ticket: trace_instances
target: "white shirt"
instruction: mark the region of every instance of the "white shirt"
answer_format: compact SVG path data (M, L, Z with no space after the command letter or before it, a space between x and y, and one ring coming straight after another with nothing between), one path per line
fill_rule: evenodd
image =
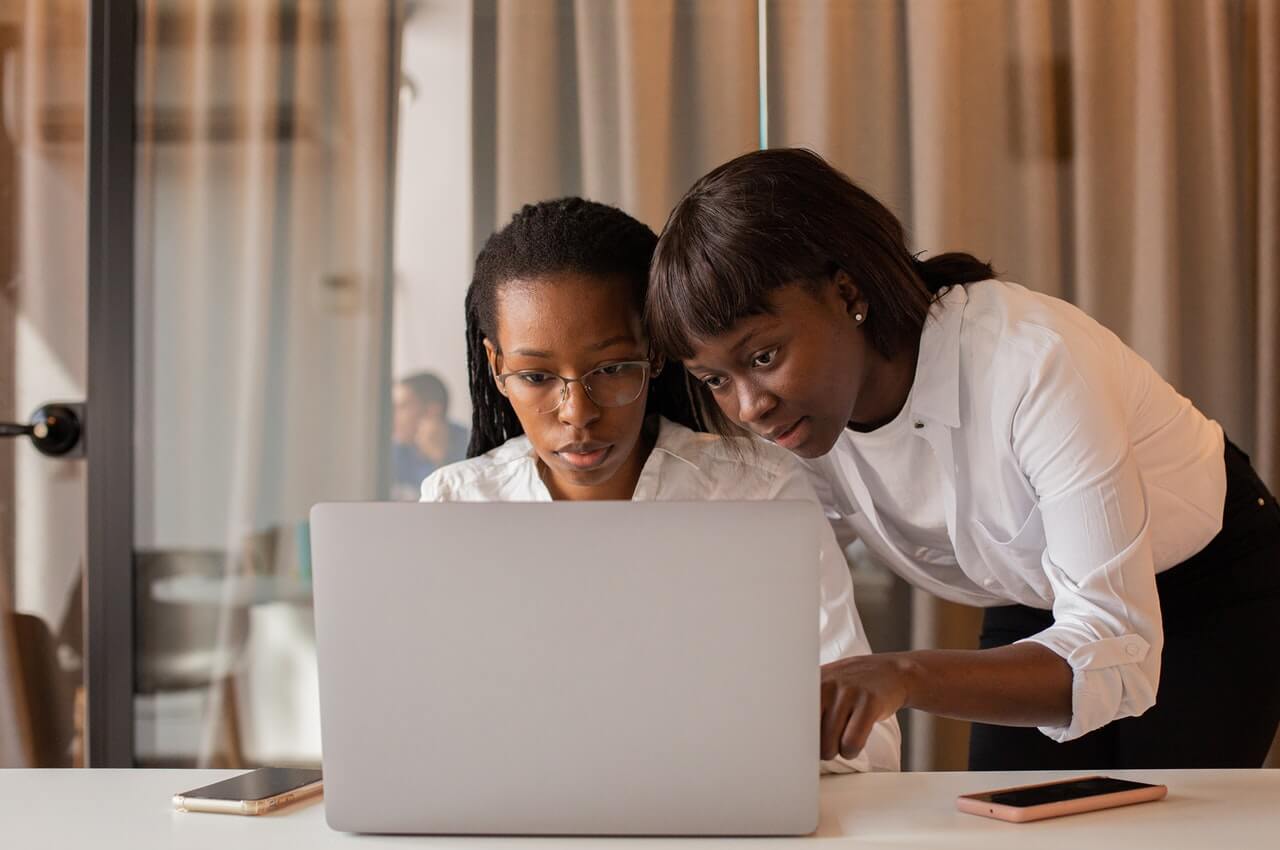
M655 446L644 464L632 500L700 501L705 500L804 500L819 504L803 467L790 453L768 444L755 445L740 458L722 438L694 432L678 424L660 418ZM551 494L540 477L536 454L528 437L519 436L481 456L440 468L422 483L422 501L552 501ZM820 664L850 656L871 653L855 606L849 569L833 533L825 527L820 547ZM895 717L877 723L863 751L855 759L821 762L825 772L900 770L900 731Z
M890 528L912 522L900 506L928 496L918 486L890 495L877 482L901 477L888 470L872 470L872 460L859 449L859 436L847 430L827 456L807 462L839 538L859 537L888 566L910 582L943 598L979 607L1017 603L1053 611L1054 625L1031 638L1066 659L1073 671L1073 715L1069 726L1040 728L1055 741L1071 740L1119 718L1139 715L1155 703L1164 633L1154 575L1199 552L1221 528L1226 485L1223 432L1114 335L1071 304L1005 282L987 281L950 289L932 308L922 334L914 386L906 409L911 433L902 455L906 462L927 449L942 479L941 498L956 567L941 571L895 540ZM894 463L892 454L876 454L877 466Z
M878 495L877 505L887 539L922 569L945 580L956 573L957 564L947 526L943 496L944 482L936 458L926 442L912 438L910 415L911 400L909 396L904 407L892 421L870 432L847 431L846 436L866 463L869 490Z

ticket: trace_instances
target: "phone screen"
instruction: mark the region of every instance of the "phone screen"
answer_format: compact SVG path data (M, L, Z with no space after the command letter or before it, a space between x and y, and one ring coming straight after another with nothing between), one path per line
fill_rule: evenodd
M312 783L321 779L323 771L314 769L274 768L261 768L238 776L183 793L184 797L234 801L266 799Z
M985 802L1016 807L1029 807L1137 789L1154 787L1150 784L1105 777L1089 777L1081 779L1065 781L1048 785L990 793L974 794L965 796Z

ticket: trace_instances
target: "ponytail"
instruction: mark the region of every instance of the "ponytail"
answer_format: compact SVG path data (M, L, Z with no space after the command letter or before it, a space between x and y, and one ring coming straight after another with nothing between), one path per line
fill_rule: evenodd
M937 295L947 287L965 284L993 278L996 274L991 265L981 261L969 254L960 252L951 252L934 256L924 260L912 257L912 268L930 293Z

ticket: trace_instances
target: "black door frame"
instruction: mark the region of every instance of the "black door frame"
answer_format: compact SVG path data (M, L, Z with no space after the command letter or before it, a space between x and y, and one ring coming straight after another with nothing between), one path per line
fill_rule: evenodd
M90 0L86 153L87 161L88 412L86 426L87 472L87 525L85 617L86 765L92 767L132 767L134 752L134 597L132 568L134 528L134 151L137 0Z

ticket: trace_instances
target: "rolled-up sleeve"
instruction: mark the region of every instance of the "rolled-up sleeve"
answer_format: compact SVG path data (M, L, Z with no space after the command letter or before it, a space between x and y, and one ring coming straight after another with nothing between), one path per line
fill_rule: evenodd
M1041 564L1053 592L1054 625L1026 639L1045 646L1066 660L1072 671L1072 715L1069 725L1039 728L1057 742L1072 740L1120 718L1139 715L1154 705L1159 681L1163 633L1151 541L1149 500L1131 445L1119 386L1113 377L1119 370L1095 349L1070 350L1058 341L1039 352L1013 421L1013 450L1037 497L1046 540Z
M819 575L820 587L820 663L825 664L850 656L870 654L871 650L854 601L854 591L847 561L830 525L825 521L820 523L821 535ZM823 773L836 773L879 771L896 771L901 769L901 732L896 717L892 716L876 723L862 752L853 759L840 758L819 762ZM811 501L819 512L821 507L807 473L798 462L787 462L775 481L768 498L774 499Z

